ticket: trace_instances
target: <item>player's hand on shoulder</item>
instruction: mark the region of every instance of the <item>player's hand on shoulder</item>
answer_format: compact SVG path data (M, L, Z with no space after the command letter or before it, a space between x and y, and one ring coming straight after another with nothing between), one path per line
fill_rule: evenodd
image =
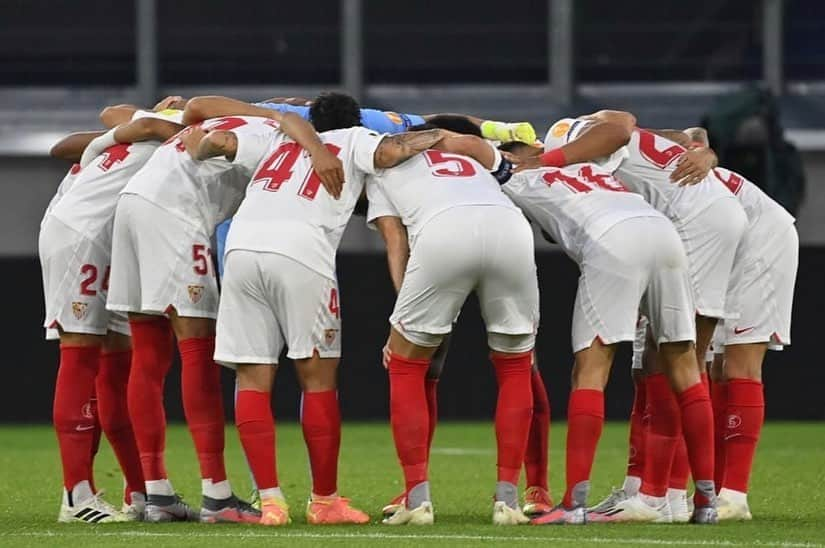
M534 169L542 167L541 156L534 156L523 158L517 157L508 153L503 152L501 156L510 161L515 165L515 169L513 169L513 173L518 173L525 170Z
M699 147L687 151L681 156L677 162L677 166L670 176L671 181L681 186L694 185L702 181L717 163L717 158L713 150L707 147Z
M344 182L344 173L343 162L334 154L325 147L320 147L310 152L312 165L314 170L320 179L327 192L335 199L339 199L341 194Z
M160 112L164 110L171 109L182 109L185 107L186 101L182 96L167 96L167 97L158 102L153 108L153 112Z
M194 125L186 128L181 135L180 138L186 150L191 157L196 160L198 159L197 152L201 141L207 133L200 125Z

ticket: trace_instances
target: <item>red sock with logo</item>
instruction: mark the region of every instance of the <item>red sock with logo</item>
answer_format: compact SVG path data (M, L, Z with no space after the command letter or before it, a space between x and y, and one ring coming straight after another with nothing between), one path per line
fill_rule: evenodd
M744 493L748 493L748 485L754 457L764 419L765 403L763 385L760 381L742 378L733 378L728 381L727 427L724 434L725 458L725 470L723 487Z
M164 458L166 422L163 398L164 382L172 363L173 341L169 319L160 316L147 321L130 321L133 348L132 353L132 362L127 391L128 410L140 456L145 481L167 479Z
M235 419L241 443L243 447L249 467L255 480L255 484L259 490L278 487L277 467L275 445L276 437L275 424L271 408L271 393L252 390L238 390L235 408Z
M57 375L53 409L53 422L60 450L64 487L69 491L81 481L91 481L90 473L94 442L95 419L90 404L94 390L95 378L98 369L100 348L96 346L74 346L60 345L60 363Z
M724 439L727 421L728 385L726 381L721 381L712 383L711 390L712 407L714 416L714 451L715 455L714 468L714 481L717 491L724 485L725 475L725 467L726 456Z
M525 457L526 487L538 487L545 490L549 490L548 481L548 444L550 421L550 409L548 393L538 368L533 368L531 375L533 402L533 413L528 438L528 442Z
M427 467L428 459L428 440L430 424L425 391L425 377L431 360L418 360L405 358L390 352L389 362L390 404L391 426L397 452L405 478L405 489L408 493L412 488L428 479Z
M682 428L686 445L690 467L694 482L698 486L698 482L712 482L714 474L713 429L713 414L707 387L699 382L677 395L682 419ZM697 508L708 504L707 498L698 488L693 498Z
M498 386L498 392L495 419L495 426L497 442L497 459L498 481L509 482L517 485L525 457L533 409L533 398L531 385L532 351L519 354L510 354L492 353L491 358L493 363Z
M568 407L568 424L566 458L566 490L563 501L565 507L570 508L573 504L573 490L580 482L589 480L593 462L604 423L604 391L591 389L576 389L571 392Z
M145 493L145 489L140 457L129 415L126 396L131 365L131 350L112 352L100 352L100 366L96 381L97 394L99 399L98 408L101 425L119 463L126 482L124 501L131 504L131 492Z
M89 402L89 408L94 420L95 427L93 431L92 450L89 463L90 467L89 471L90 485L92 492L97 493L97 490L94 478L94 463L97 453L98 455L102 433L102 428L99 415L97 394L95 389Z
M425 378L425 392L427 404L427 408L429 419L428 442L427 446L428 450L428 459L438 420L438 412L437 395L438 379Z
M338 461L341 437L341 418L336 389L318 392L304 392L302 398L301 421L304 438L308 450L312 479L312 493L321 496L329 496L337 493L337 483Z
M672 464L677 442L681 433L680 423L681 419L678 402L671 388L667 377L661 373L648 375L646 382L647 393L646 398L650 416L648 432L645 442L645 465L640 492L650 496L661 497L666 495L669 482Z
M201 477L210 479L213 484L226 480L226 474L223 454L225 442L225 420L220 379L220 367L213 360L215 340L213 336L204 338L191 338L178 341L178 346L181 357L183 403L187 424L194 442L201 470Z
M639 377L634 380L634 400L630 418L629 441L629 448L628 461L626 475L628 476L642 478L644 473L645 455L646 429L648 425L648 418L646 414L647 401L646 388L646 377Z

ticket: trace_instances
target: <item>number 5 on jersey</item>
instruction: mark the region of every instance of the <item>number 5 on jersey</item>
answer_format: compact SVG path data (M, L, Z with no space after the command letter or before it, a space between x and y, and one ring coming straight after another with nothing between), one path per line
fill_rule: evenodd
M304 150L298 143L284 143L274 151L255 174L252 179L251 185L261 183L264 191L277 192L283 183L289 181L293 174L292 168ZM301 185L298 190L298 195L310 201L314 200L321 185L320 179L314 169L306 174ZM331 144L324 144L329 151L337 156L340 151L338 146Z

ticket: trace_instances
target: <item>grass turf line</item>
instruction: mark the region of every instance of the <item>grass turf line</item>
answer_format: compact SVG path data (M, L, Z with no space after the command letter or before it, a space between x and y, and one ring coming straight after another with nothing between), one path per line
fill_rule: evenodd
M134 546L138 543L199 547L259 543L294 546L317 546L320 542L334 546L433 546L522 545L541 541L560 546L786 546L794 548L825 545L825 427L820 423L768 423L760 444L751 491L751 507L756 520L748 523L725 523L715 527L676 525L590 525L586 527L495 527L490 524L491 496L495 475L494 435L491 424L445 423L438 426L430 468L437 525L429 528L390 528L376 523L360 527L314 527L306 525L303 513L310 482L300 427L284 422L278 426L279 477L292 509L293 525L278 530L252 526L186 524L60 525L55 522L59 504L60 471L54 434L47 426L0 426L3 447L0 458L0 546L21 546L79 544L85 546ZM369 512L377 523L380 507L401 490L402 483L389 429L384 423L344 425L339 488L358 507ZM624 478L627 425L622 423L607 424L594 468L591 502L595 503ZM198 506L200 482L191 440L183 426L172 426L167 441L167 465L173 483L191 504ZM106 500L118 504L122 482L113 455L104 440L97 461L97 484L107 490ZM227 465L235 492L246 497L250 484L234 428L227 426ZM564 425L555 423L551 434L551 487L558 496L563 491Z

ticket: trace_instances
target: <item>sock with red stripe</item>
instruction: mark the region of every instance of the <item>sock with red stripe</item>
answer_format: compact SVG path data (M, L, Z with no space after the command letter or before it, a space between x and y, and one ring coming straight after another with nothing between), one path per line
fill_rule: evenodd
M550 418L550 409L548 393L539 370L535 367L531 373L531 377L533 400L533 413L528 438L528 442L525 457L525 471L527 487L538 487L545 490L549 490L548 481L548 445Z
M647 410L646 377L639 377L634 380L634 400L630 418L629 441L629 450L626 476L638 478L639 483L644 473L645 457L645 447L648 422L649 417L645 414Z
M173 341L169 319L160 316L146 321L129 321L132 337L132 362L127 391L128 408L136 441L139 451L145 481L163 480L167 478L164 459L166 421L163 400L164 380L172 364Z
M225 441L224 430L225 422L220 379L220 368L213 360L215 340L214 336L203 338L190 338L178 341L178 346L181 357L183 403L187 424L194 442L200 466L201 476L215 484L227 480L223 454Z
M645 465L640 492L646 495L656 497L664 497L667 491L676 445L681 433L680 423L681 419L678 402L671 388L667 377L663 373L648 375L646 382L647 393L646 398L650 416L647 436L645 442Z
M235 407L235 421L248 464L259 490L271 489L278 486L276 454L276 437L275 424L271 408L271 393L253 390L238 390Z
M95 418L92 412L90 403L94 390L95 378L98 369L100 348L96 346L74 346L60 345L60 363L57 376L53 408L53 421L60 451L63 474L63 484L67 491L71 492L73 487L83 481L91 481L90 476L94 443Z
M764 419L765 406L763 384L759 381L742 378L728 379L727 423L724 435L725 459L724 488L744 493L748 493L748 485L754 457Z
M524 462L533 409L533 400L531 384L532 351L519 354L509 354L493 353L491 357L494 367L498 388L498 393L495 418L495 425L497 444L498 481L517 485L522 466Z
M699 382L677 395L682 419L682 428L687 449L690 468L696 488L694 499L696 507L706 506L715 497L715 489L713 483L714 468L713 433L713 414L707 387Z
M591 389L576 389L571 392L568 407L568 424L566 458L566 490L563 501L563 505L568 508L577 505L584 505L589 487L589 479L598 443L602 432L604 421L604 391Z
M304 438L308 450L312 479L312 495L327 496L334 495L337 491L337 483L338 461L341 437L341 417L336 390L328 390L319 392L304 392L302 398L301 421Z
M725 479L725 467L726 456L724 439L727 421L728 385L726 381L721 381L712 383L711 390L712 407L714 416L714 451L715 455L714 468L714 481L717 489L721 489Z
M428 450L428 459L433 439L438 420L438 412L437 395L438 379L425 378L425 391L429 421L428 438L428 442L427 446Z
M96 381L97 394L99 399L98 406L100 423L120 465L126 481L125 500L130 504L132 492L144 493L145 489L140 457L129 415L126 397L131 364L131 350L113 352L100 352L100 366Z
M425 387L425 377L430 361L410 359L391 353L389 358L390 404L391 425L397 453L401 464L405 479L405 489L408 494L416 485L427 481L428 439L430 426Z

